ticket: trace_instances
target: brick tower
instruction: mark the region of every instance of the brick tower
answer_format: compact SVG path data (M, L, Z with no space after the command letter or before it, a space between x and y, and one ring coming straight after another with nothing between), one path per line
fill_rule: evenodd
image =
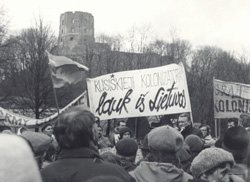
M94 34L94 17L89 13L77 11L75 12L66 12L62 14L61 14L60 18L59 35L58 41L59 49L62 54L77 54L82 50L84 46L95 43Z

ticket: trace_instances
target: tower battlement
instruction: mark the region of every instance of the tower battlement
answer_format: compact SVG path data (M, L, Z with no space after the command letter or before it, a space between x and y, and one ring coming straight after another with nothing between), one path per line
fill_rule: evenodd
M92 14L85 12L76 11L74 12L69 11L62 14L61 14L60 18L59 35L58 44L60 49L67 50L72 50L77 46L87 45L87 44L96 42L95 41L94 36L94 18Z

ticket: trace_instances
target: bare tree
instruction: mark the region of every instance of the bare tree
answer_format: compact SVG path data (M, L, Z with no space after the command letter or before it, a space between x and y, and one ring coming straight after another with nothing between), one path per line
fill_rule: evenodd
M26 110L32 110L36 118L40 118L44 113L54 105L54 102L52 86L50 75L48 67L48 60L47 56L46 51L50 51L55 45L56 39L51 33L50 27L44 24L43 20L39 19L33 28L26 29L21 31L20 35L16 37L16 41L13 45L14 49L14 54L9 58L15 60L15 62L17 69L16 73L12 75L12 81L16 84L14 85L15 93L15 99L12 99L12 102L21 109Z
M128 32L127 45L129 45L129 47L128 52L141 53L143 53L148 50L147 49L151 41L152 37L152 32L153 32L150 24L144 23L146 24L144 24L140 26L136 26L134 25Z
M97 41L95 42L103 43L109 45L112 51L122 51L123 49L123 39L122 35L119 34L114 36L110 36L102 33L102 34L97 35L95 39Z

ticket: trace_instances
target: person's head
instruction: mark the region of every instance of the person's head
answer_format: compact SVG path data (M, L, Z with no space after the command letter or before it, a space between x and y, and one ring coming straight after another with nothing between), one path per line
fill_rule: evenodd
M240 121L242 125L244 128L249 127L250 127L250 116L247 114L244 113L240 115Z
M125 159L130 161L133 162L135 161L136 156L138 148L138 144L137 143L134 139L128 138L124 138L120 140L116 143L115 147L117 152L117 155L122 158L126 158Z
M117 125L120 130L121 128L126 127L126 122L122 120L123 121L119 121Z
M98 138L102 138L103 135L103 131L102 127L98 126Z
M101 154L102 159L106 162L112 163L117 165L121 165L121 161L119 159L116 155L117 154L107 151L109 152L103 152L105 153Z
M204 144L204 143L201 138L196 135L192 134L190 135L188 135L185 139L186 144L189 146L190 150L194 153L198 153L202 151Z
M205 149L198 154L194 159L191 165L191 171L194 177L193 178L206 180L210 182L215 181L229 182L229 176L228 174L230 170L234 164L234 159L231 153L219 148L207 148L209 149Z
M0 126L0 133L13 134L13 133L10 127L9 126L3 125L4 126Z
M93 114L85 106L79 105L80 106L73 107L67 110L61 114L58 118L54 127L54 134L57 141L59 145L62 149L71 149L85 147L90 147L90 143L94 143L96 146L98 139L98 127L96 123L95 122L95 118Z
M246 158L249 144L250 141L248 132L244 128L240 126L236 126L236 127L229 128L225 133L221 144L221 148L233 154L236 163L242 163L245 159Z
M207 124L203 124L199 126L200 132L201 130L202 136L203 138L209 135L210 135L210 126L206 125Z
M148 135L148 144L150 151L158 155L158 160L160 160L155 162L171 163L176 165L178 160L176 157L176 153L182 148L184 139L180 132L173 128L169 126L163 126L152 129Z
M1 134L0 137L0 144L1 142L0 149L1 153L0 164L0 171L1 181L20 182L42 182L42 181L39 170L30 147L29 147L27 142L22 138L19 136L15 135Z
M178 125L180 129L183 129L190 125L191 125L191 121L190 114L188 113L183 113L179 115L178 120Z
M41 131L45 134L49 136L52 136L53 132L53 126L51 124L47 123L44 125L43 126L41 129Z
M230 118L227 123L227 127L228 129L232 127L234 127L238 125L237 120Z
M120 138L120 140L124 138L131 138L132 136L132 130L129 128L125 126L125 127L120 128L119 132L120 136L119 140Z
M35 158L37 161L39 168L41 168L43 163L43 160L47 150L52 143L52 138L45 134L31 131L27 131L23 133L21 134L23 135L19 135L25 139L31 144Z

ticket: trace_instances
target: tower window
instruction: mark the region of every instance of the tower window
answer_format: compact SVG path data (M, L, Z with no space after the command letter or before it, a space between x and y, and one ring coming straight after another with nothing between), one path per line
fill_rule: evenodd
M74 20L73 18L72 21L73 25L75 21Z
M74 32L74 28L71 28L71 32Z
M62 25L64 25L64 20L62 20Z
M63 28L61 32L62 32L63 35Z
M70 37L70 41L73 41L74 38L72 37Z
M84 32L85 33L87 33L87 29L85 27Z

